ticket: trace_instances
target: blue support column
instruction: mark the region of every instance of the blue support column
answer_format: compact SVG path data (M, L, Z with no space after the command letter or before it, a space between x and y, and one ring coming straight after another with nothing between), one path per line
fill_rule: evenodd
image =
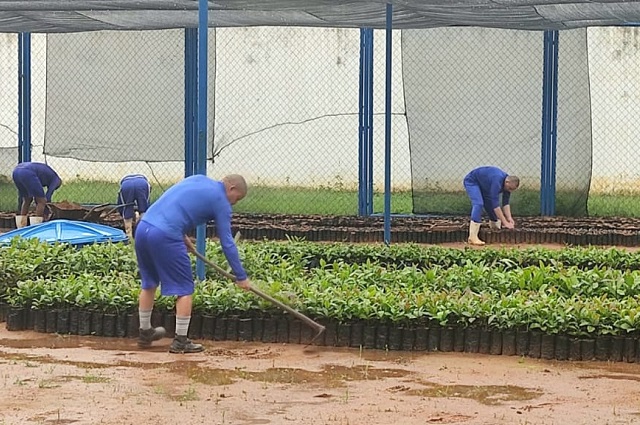
M392 106L391 102L392 80L392 24L393 8L392 4L386 4L386 59L385 88L386 93L385 98L385 156L384 179L385 192L384 193L384 240L385 244L389 245L391 241L391 180L391 110Z
M558 57L559 31L544 31L543 90L542 123L541 163L540 200L541 216L555 216L556 204L556 169L557 147L557 108L558 86Z
M197 139L196 162L196 174L201 174L206 175L207 137L208 124L207 120L208 84L208 0L199 0L199 4L198 47L197 51L198 57L197 80L198 95L197 108ZM205 255L206 224L197 227L196 234L197 241L196 246L198 252ZM196 266L196 272L198 279L203 280L205 276L205 270L204 263L198 259Z
M366 110L364 81L365 79L365 33L366 29L360 29L360 51L359 74L359 106L358 110L359 116L358 141L358 216L366 215L366 209L365 205L366 193L365 169L366 165L365 156L365 122Z
M368 29L368 34L366 47L367 51L366 60L367 58L366 68L369 72L369 77L366 86L367 91L366 96L368 107L368 120L366 130L368 145L367 191L366 206L366 215L373 215L373 129L374 107L373 97L374 77L374 59L373 55L374 49L374 33L373 29Z
M373 120L373 29L369 28L360 29L360 63L359 86L359 179L358 202L358 214L362 216L369 215L373 213Z
M18 163L27 162L31 162L31 148L32 144L31 129L31 37L30 33L20 33L18 36L18 159ZM22 199L18 198L18 211L21 207Z
M20 33L18 36L18 65L19 69L18 106L18 162L31 162L31 146L32 142L31 133L31 33Z
M185 31L185 46L184 55L185 65L184 69L185 75L185 103L184 107L185 155L185 177L194 175L196 171L196 160L195 155L197 139L196 137L197 119L196 113L197 105L197 93L196 89L197 83L197 29L188 27Z

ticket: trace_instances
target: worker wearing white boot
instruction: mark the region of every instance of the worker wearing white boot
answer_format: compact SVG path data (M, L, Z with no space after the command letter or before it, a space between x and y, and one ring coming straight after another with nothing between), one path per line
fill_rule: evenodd
M487 213L490 220L490 228L495 229L505 228L512 229L516 226L512 217L509 202L511 193L519 187L519 177L511 176L499 168L491 166L485 166L474 169L465 177L463 183L466 191L471 201L472 207L468 243L474 245L482 245L486 244L478 236L480 228L483 208ZM500 202L500 194L502 194L502 202Z
M34 162L25 162L17 165L13 171L12 178L22 200L20 214L16 216L16 227L19 228L27 226L27 220L29 209L34 199L36 203L35 215L30 217L29 224L33 225L43 223L45 216L46 203L51 202L53 192L61 186L62 182L57 173L47 164ZM47 193L44 192L44 187L47 187Z
M131 241L133 240L133 232L135 215L134 210L134 204L137 209L139 214L140 220L149 207L150 199L151 186L146 176L139 174L131 174L122 178L120 182L120 188L117 201L119 205L129 204L120 208L120 213L123 218L125 232Z

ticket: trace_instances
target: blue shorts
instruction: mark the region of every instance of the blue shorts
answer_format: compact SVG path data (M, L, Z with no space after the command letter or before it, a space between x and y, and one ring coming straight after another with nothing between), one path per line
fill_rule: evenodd
M135 241L135 250L142 282L142 289L153 289L160 285L162 295L169 296L184 296L194 294L194 283L190 258L183 240L168 237L164 231L142 220L137 227Z
M150 200L150 189L148 181L143 178L132 178L122 182L118 196L117 204L135 204L139 212L142 213L146 212L149 206ZM119 208L120 213L124 219L131 219L134 215L134 205Z
M14 182L19 192L19 196L22 198L46 198L42 183L35 172L29 169L17 167L19 168L14 169L12 176Z

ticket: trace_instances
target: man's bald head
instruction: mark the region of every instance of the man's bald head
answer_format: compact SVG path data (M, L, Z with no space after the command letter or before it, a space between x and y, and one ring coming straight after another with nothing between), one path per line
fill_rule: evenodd
M225 185L227 197L232 206L233 205L244 198L246 196L248 188L244 177L238 174L232 174L224 177L222 180Z
M506 177L504 185L504 189L510 192L512 192L519 188L520 182L520 180L518 176L512 175L510 175Z

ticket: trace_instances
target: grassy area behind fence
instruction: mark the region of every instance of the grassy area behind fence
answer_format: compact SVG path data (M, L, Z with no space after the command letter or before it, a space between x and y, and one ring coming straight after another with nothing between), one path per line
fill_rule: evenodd
M253 213L309 214L340 215L357 215L357 192L322 188L278 187L252 186L247 198L234 207L235 212ZM116 203L118 183L79 180L65 183L54 195L54 202L65 200L85 204ZM621 195L603 194L590 194L588 204L589 214L593 216L607 216L640 217L640 194ZM469 210L470 204L464 192L449 193L442 192L429 194L435 210L445 213L456 213ZM515 215L539 215L539 201L537 192L523 190L515 193L512 198L512 209ZM17 190L11 181L0 181L0 210L7 212L17 211ZM409 190L392 194L392 213L407 214L412 213L412 194ZM382 193L376 193L374 197L374 212L383 212L384 198ZM152 202L170 185L161 186L155 184L152 193ZM563 201L561 197L556 201L560 206Z

